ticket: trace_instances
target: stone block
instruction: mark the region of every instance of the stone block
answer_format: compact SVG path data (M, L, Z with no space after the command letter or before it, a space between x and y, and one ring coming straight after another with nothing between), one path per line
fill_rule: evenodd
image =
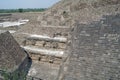
M58 43L58 48L63 49L67 48L66 47L66 44L64 43Z
M44 47L45 43L44 41L36 41L36 42L35 46Z

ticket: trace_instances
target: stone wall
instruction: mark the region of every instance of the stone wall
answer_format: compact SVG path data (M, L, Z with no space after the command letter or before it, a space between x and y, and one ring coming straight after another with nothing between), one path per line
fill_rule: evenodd
M25 76L23 78L23 75L27 74L27 72L31 64L28 60L28 54L22 49L21 48L18 44L14 39L12 35L8 32L4 32L0 33L0 69L2 72L0 73L2 77L3 76L5 79L6 80L10 79L13 80L18 80L22 78L22 79L23 80L23 79Z
M30 58L28 57L26 57L23 62L22 62L17 70L13 72L13 76L15 73L17 77L18 76L17 80L25 80L25 79L30 67L31 67L32 62Z
M115 14L117 15L112 15L104 16L100 21L94 22L90 24L77 24L73 31L72 36L71 54L66 66L64 66L63 71L63 73L64 75L62 80L120 80L120 53L119 55L120 49L120 14Z
M44 47L44 48L48 48L61 49L65 49L66 47L66 43L55 42L41 41L30 40L26 40L25 46L26 45L30 45L37 46L41 48Z
M10 80L8 79L13 80L26 80L26 76L28 72L31 65L31 61L27 56L24 60L15 71L11 72L7 72L5 71L0 74L3 76L0 76L4 79L2 80Z

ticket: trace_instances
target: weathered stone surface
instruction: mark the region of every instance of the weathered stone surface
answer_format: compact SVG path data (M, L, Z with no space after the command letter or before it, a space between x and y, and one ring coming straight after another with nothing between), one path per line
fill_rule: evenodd
M27 70L28 71L31 64L30 59L28 59L28 56L26 52L25 54L25 52L19 45L12 36L9 32L0 32L0 79L3 78L3 80L9 80L7 79L13 80L13 78L16 80L22 80L24 79L26 74L27 74Z
M120 49L120 23L119 25L120 19L120 14L115 14L117 15L109 15L104 17L105 19L94 23L94 22L88 25L82 24L77 25L74 30L72 34L72 46L71 55L68 62L69 62L67 67L67 71L64 72L65 76L64 74L63 80L120 80L120 59L119 55ZM86 36L86 34L88 35L89 33L89 36ZM82 36L81 34L82 32ZM102 22L104 23L101 23ZM105 25L107 26L104 26Z
M32 65L28 74L28 76L34 77L33 78L33 80L41 80L39 79L44 80L56 80L57 75L58 77L59 67L61 66L57 65L56 65L48 63L42 63L35 61L33 61ZM29 79L27 80L32 80L30 79Z
M12 70L10 69L14 70L15 66L16 66L20 65L23 60L24 60L27 55L26 54L20 47L18 43L17 43L9 32L3 32L5 33L0 33L0 69L5 68L3 69L8 69Z

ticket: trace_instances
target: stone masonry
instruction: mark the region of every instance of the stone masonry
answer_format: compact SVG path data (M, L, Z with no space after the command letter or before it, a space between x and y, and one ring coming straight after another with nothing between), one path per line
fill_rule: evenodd
M103 18L99 21L94 22L88 25L86 24L77 24L72 33L72 39L71 50L71 54L67 63L64 67L63 70L64 70L63 73L64 75L62 80L120 80L120 14L115 14L117 15L111 15L103 16Z

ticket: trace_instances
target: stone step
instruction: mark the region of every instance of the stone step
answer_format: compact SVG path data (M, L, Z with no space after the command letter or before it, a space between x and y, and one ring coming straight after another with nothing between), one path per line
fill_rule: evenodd
M43 35L47 35L53 37L54 36L58 37L56 36L63 36L67 37L69 33L69 31L72 29L65 27L67 28L63 27L59 27L55 26L57 27L53 26L46 26L40 25L38 26L34 28L35 27L28 29L32 31L29 31L25 30L25 32L27 32L22 34L27 34L27 33L32 34Z
M17 32L14 30L0 30L0 32L2 31L4 31L2 32L9 31L11 34Z
M41 55L45 55L58 57L62 58L64 54L64 51L63 50L59 50L47 49L38 48L30 46L20 46L30 53L38 54Z
M67 38L63 37L52 37L40 35L32 34L34 35L30 35L26 38L29 40L31 40L44 41L53 42L57 42L66 43L67 42Z
M67 26L59 26L47 25L42 25L42 27L51 28L60 28L67 29L71 27Z
M30 56L33 61L37 61L47 63L45 62L55 64L59 65L62 61L62 58L57 57L53 56L49 56L41 55L37 55L31 54L31 56Z
M57 49L66 49L66 43L54 42L43 41L29 40L25 40L24 42L23 40L23 45L26 46L26 45L29 46L35 46L39 48L43 48L50 49L48 48Z

